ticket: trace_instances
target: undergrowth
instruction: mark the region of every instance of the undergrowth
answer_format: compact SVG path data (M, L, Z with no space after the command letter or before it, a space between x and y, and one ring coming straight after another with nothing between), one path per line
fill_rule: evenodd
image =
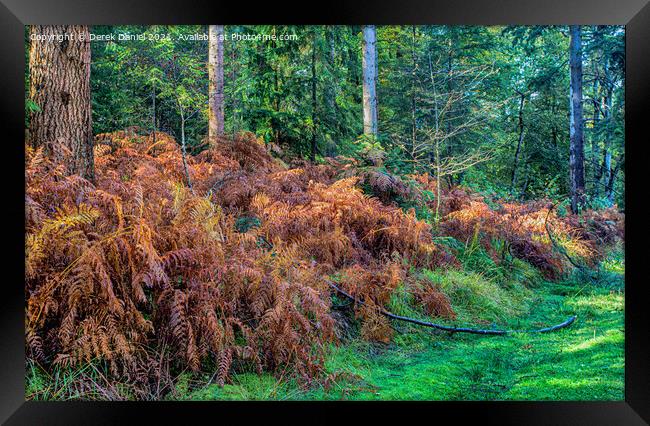
M608 249L623 240L623 216L612 209L559 217L546 200L523 204L490 200L463 188L444 188L440 222L431 222L435 180L426 175L400 176L387 170L378 158L363 160L338 157L320 165L297 161L290 168L272 156L252 134L243 134L187 159L186 175L178 143L163 133L146 136L118 132L96 136L96 182L66 174L59 145L26 150L26 279L27 398L32 399L177 399L212 385L228 390L243 382L264 388L272 381L277 384L275 394L251 392L248 397L272 398L292 382L301 389L328 388L355 377L355 373L330 371L332 350L345 351L351 339L372 352L408 340L414 327L393 324L378 310L383 307L405 315L436 318L439 322L503 326L537 312L536 294L554 286L539 282L565 280L575 259L592 269L605 257ZM335 309L328 279L332 279L364 304L351 303ZM618 274L622 266L610 260L599 275ZM442 343L431 337L433 347ZM572 289L581 284L565 284Z
M330 380L308 390L303 389L293 382L277 382L271 375L235 377L232 385L221 388L212 385L200 386L197 390L183 394L182 399L202 400L245 399L297 400L578 400L622 400L624 385L624 277L620 271L612 272L609 265L620 261L621 251L614 251L599 267L610 270L613 275L602 275L598 282L585 286L578 271L559 282L540 281L516 315L502 315L501 325L525 328L534 328L576 313L578 319L571 328L548 334L516 334L503 338L430 332L416 327L403 326L390 344L378 344L355 338L342 345L330 347L325 364ZM480 305L482 300L473 301Z

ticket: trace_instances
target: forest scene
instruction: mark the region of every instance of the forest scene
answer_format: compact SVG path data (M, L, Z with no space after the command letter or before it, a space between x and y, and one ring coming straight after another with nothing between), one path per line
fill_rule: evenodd
M597 25L543 26L334 26L230 25L136 26L34 25L25 27L25 399L34 400L624 400L625 27Z

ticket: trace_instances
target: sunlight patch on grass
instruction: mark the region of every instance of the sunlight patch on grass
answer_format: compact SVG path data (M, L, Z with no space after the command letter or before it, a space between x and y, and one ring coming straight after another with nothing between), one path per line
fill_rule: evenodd
M604 344L609 344L620 345L624 343L624 336L623 332L616 330L607 330L604 334L596 337L574 345L572 345L564 349L564 351L572 353L573 352L588 350L592 350L597 349L597 346Z
M445 271L425 271L425 275L441 288L442 292L449 296L453 308L458 314L459 320L487 323L501 321L522 313L526 310L532 294L530 290L515 282L504 281L500 284L496 279L491 279L479 273L453 270Z

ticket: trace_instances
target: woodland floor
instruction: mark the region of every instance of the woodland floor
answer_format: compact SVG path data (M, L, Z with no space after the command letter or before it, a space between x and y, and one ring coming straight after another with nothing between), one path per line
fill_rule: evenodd
M498 320L498 328L519 329L532 329L558 323L575 314L578 319L568 328L545 334L514 334L503 337L444 333L426 330L409 324L394 324L396 334L391 344L371 343L352 337L329 349L325 367L333 378L329 382L305 390L292 381L268 374L242 373L234 375L231 382L222 387L212 384L209 375L201 378L187 374L179 376L175 391L168 395L168 399L181 400L624 400L624 254L619 249L601 264L596 281L577 272L562 282L554 283L540 280L529 289L523 286L506 288L499 306L490 306L487 299L480 301L476 294L464 299L462 293L451 291L451 301L459 315L455 324L470 324L503 312L515 312ZM49 380L40 372L28 369L26 394L37 399L57 399L55 390L64 388L66 379ZM406 314L403 307L394 301L390 309ZM490 298L500 291L493 289ZM519 304L520 311L509 303ZM493 325L483 323L487 329Z
M326 362L327 371L337 376L328 386L318 386L314 389L302 389L291 382L268 375L238 374L223 388L211 384L205 385L180 379L173 399L208 400L505 400L624 400L624 264L619 251L603 262L596 282L578 273L559 283L541 281L519 301L526 309L498 323L498 327L528 329L558 323L575 314L578 320L568 328L547 334L515 334L504 337L432 332L404 324L394 324L397 334L390 345L373 344L352 338L337 347L332 346ZM475 320L470 303L463 309L457 296L458 323Z

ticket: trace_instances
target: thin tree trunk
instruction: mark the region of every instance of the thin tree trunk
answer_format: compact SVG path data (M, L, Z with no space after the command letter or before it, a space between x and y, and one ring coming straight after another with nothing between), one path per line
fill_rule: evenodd
M599 162L600 158L599 149L599 141L596 134L597 125L599 120L599 109L601 89L599 82L600 75L598 67L598 61L594 60L593 65L594 79L592 89L592 104L593 108L592 123L591 145L592 157L592 175L594 182L593 188L594 192L594 197L598 197L600 183L597 177L599 173ZM593 35L595 44L599 44L602 37L600 30L600 26L596 26Z
M605 137L603 151L603 158L597 181L597 185L604 185L606 192L611 173L612 154L611 150L612 136L612 124L611 120L612 114L613 88L611 83L609 80L609 72L607 64L605 66L605 78L606 90L603 102L604 117L603 118L605 125Z
M606 194L609 205L613 205L614 201L614 194L615 196L614 186L616 177L624 159L624 155L621 155L617 161L616 167L610 172L608 178L606 188Z
M434 106L432 109L433 119L435 123L435 128L436 134L438 130L437 103L437 96L435 88L435 84L433 70L431 52L430 48L427 52L428 65L429 71L430 81L432 86L433 92L433 97L432 101ZM429 146L429 164L435 164L435 154L433 149Z
M90 180L94 180L93 142L90 83L91 50L89 28L83 25L31 25L31 34L46 37L53 37L55 40L41 41L35 40L31 42L29 63L30 75L30 98L40 109L30 112L30 143L35 147L44 146L50 151L53 143L63 145L70 152L51 152L66 164L69 173L80 175Z
M376 30L374 25L363 26L363 54L362 58L363 80L363 112L364 134L377 136L377 104L376 89L377 73L376 50Z
M435 142L435 155L436 177L436 200L435 221L436 225L440 219L441 195L441 182L442 178L441 173L440 147L440 141L438 137L436 137Z
M450 94L454 93L453 68L453 51L457 38L453 29L451 29L451 33L448 40L447 71L447 93ZM447 158L452 158L454 151L453 147L455 140L454 135L446 139L445 149ZM447 177L449 187L453 187L454 183L454 176L451 172ZM447 134L451 133L451 121L447 119L445 125Z
M583 129L582 86L582 63L581 40L581 30L579 25L570 25L570 32L571 36L570 43L570 172L571 208L573 213L577 213L579 206L583 204L584 200L584 152Z
M314 29L312 45L311 72L312 117L312 128L311 151L311 160L313 163L316 159L317 143L317 87L316 64L316 49L317 45L316 40L316 33Z
M224 81L223 58L223 41L224 29L223 25L209 25L209 65L208 69L209 79L209 136L210 144L214 144L217 137L223 135L224 129Z
M517 172L520 154L522 144L524 137L524 130L523 111L525 100L525 95L522 93L520 93L520 101L518 119L518 126L519 132L518 141L515 152L514 159L513 169L511 179L510 194L513 195L516 182Z
M415 154L417 134L416 111L417 106L416 93L416 71L417 65L416 50L416 27L412 25L412 44L411 48L412 58L411 83L411 122L412 128L410 154L412 160L415 161L416 154Z
M599 148L599 142L596 134L596 130L597 124L599 120L599 103L596 97L599 92L597 88L597 83L594 83L593 118L592 116L593 121L591 143L592 147L592 165L594 184L594 196L597 197L599 193L599 185L598 178L600 165L599 164L600 157Z
M434 142L433 153L433 162L435 170L436 186L436 205L434 221L437 228L440 218L441 196L441 179L440 144L439 129L440 131L440 115L438 107L438 97L433 70L431 55L431 51L429 50L428 55L428 59L431 85L433 93Z
M337 121L339 114L339 108L336 100L339 90L339 83L338 79L340 75L336 63L336 51L335 26L328 26L326 35L329 52L327 59L327 64L331 75L330 82L326 87L325 102L327 102L327 114L325 115L327 122L326 129L330 135L335 135L340 127ZM333 144L329 142L323 155L332 156L336 155L337 147L336 137L331 138Z
M326 34L329 51L328 60L328 65L333 78L331 78L331 82L327 89L328 93L326 101L327 102L330 115L330 124L334 126L336 118L336 98L338 90L338 83L336 79L335 63L336 57L336 47L334 35L334 29L330 26L329 26Z
M152 130L153 144L157 143L156 142L156 92L155 85L154 83L152 90Z
M230 106L231 116L231 126L233 139L239 130L240 131L238 118L237 114L239 110L239 104L240 106L239 98L234 89L237 83L237 70L239 66L237 52L237 48L231 44L229 60L230 64L229 80L230 88L230 95L228 105ZM224 85L224 95L225 93L225 83ZM241 115L239 119L241 121Z
M182 159L184 171L186 176L187 184L193 194L193 188L187 162L187 154L185 132L185 121L186 119L183 108L179 104L179 109L181 120L181 139Z

